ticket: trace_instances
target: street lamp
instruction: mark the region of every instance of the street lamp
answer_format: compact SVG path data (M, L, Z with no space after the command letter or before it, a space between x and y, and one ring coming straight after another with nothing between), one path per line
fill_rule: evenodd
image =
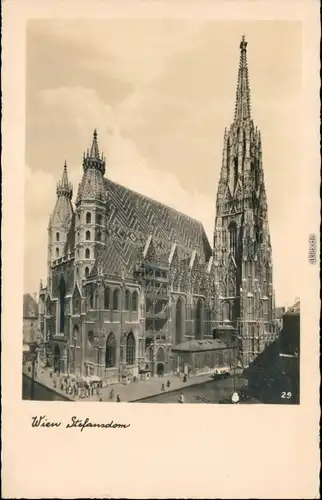
M35 371L35 365L37 358L39 347L37 342L33 342L29 344L29 351L31 356L32 366L31 388L30 395L30 399L33 400L34 398L34 391Z

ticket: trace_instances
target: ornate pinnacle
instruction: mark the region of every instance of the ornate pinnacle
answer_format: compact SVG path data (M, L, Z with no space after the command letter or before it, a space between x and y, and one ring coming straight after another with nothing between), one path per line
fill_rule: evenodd
M248 74L247 53L247 42L243 34L240 44L240 57L238 73L238 78L236 94L235 117L235 122L251 118L250 93Z
M93 133L93 138L91 148L87 150L87 154L83 156L83 164L84 170L90 169L99 170L104 176L105 170L105 159L102 152L100 156L100 154L97 137L97 130L95 129Z
M68 182L67 164L65 160L64 165L62 177L62 180L57 183L57 185L56 192L58 197L63 196L65 196L71 199L72 197L73 187L72 189L72 184Z

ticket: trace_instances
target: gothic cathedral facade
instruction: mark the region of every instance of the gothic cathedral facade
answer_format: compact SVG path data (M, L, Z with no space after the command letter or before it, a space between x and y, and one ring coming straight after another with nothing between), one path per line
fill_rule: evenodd
M118 381L129 375L134 377L148 369L153 374L170 372L178 368L178 360L171 349L193 339L200 341L222 338L226 343L234 342L238 359L245 367L277 336L272 278L272 260L262 159L261 135L251 117L247 56L247 41L241 40L235 113L232 125L225 131L221 171L218 188L213 246L208 242L202 223L111 181L105 174L106 160L99 150L97 134L95 130L91 146L83 157L83 172L74 207L72 203L73 190L65 163L61 180L57 185L57 201L48 226L47 286L40 285L39 306L41 333L46 345L45 355L48 363L63 372L79 375L96 375L106 381Z

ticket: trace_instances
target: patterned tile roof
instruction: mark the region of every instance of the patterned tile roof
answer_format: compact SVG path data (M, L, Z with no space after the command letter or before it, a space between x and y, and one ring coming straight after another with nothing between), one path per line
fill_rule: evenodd
M151 245L158 260L166 261L170 254L173 243L177 243L177 251L180 260L190 258L195 249L201 262L207 261L211 254L211 248L203 227L200 222L169 207L131 190L108 179L104 179L108 211L108 243L104 250L98 255L92 274L96 273L98 266L102 266L105 273L112 274L112 270L119 270L123 267L126 271L130 271L137 259L142 257L148 238L152 235Z

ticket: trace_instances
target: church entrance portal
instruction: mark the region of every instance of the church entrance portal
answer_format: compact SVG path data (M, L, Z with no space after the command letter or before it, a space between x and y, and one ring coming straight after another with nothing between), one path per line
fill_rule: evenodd
M162 375L164 374L164 363L159 362L157 365L157 375L161 376Z

